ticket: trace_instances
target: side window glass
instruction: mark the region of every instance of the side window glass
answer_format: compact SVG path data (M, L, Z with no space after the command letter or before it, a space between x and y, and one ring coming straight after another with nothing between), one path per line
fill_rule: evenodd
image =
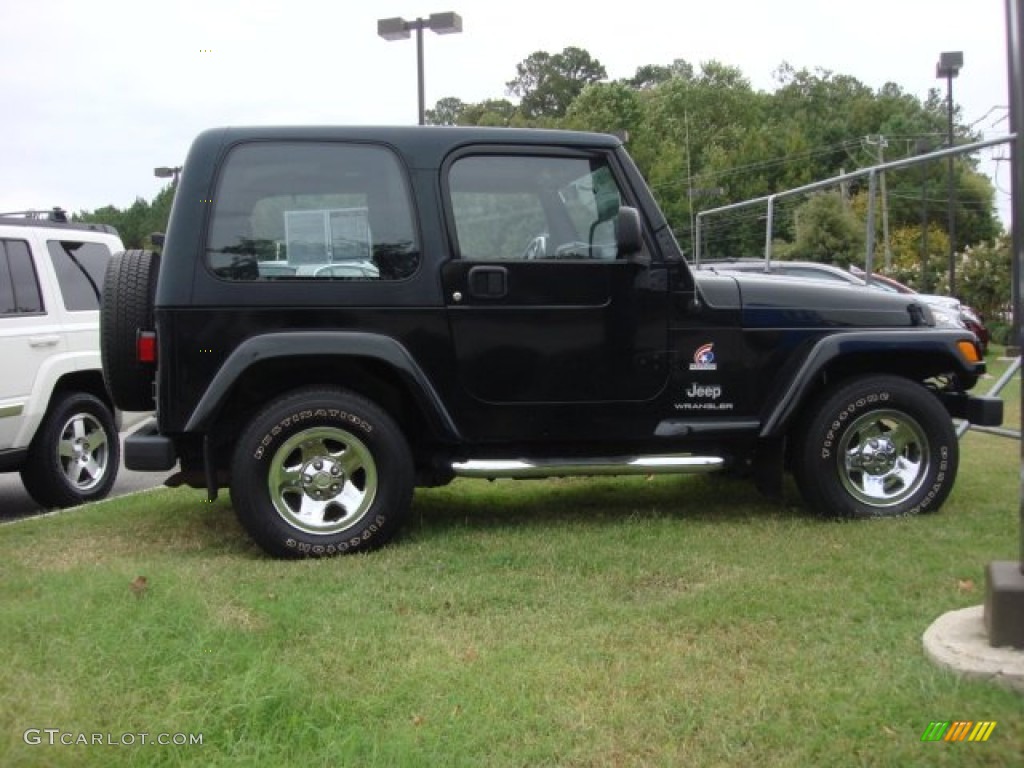
M70 311L98 310L106 267L111 257L109 249L104 245L97 243L85 243L73 241L50 241L46 242L59 284L65 308Z
M552 259L613 260L617 257L614 230L614 220L623 199L612 173L603 158L584 158L474 155L459 159L453 165L448 178L451 206L461 257L466 260L548 260Z
M797 267L785 270L780 270L787 274L797 277L835 282L843 284L850 284L850 282L836 275L830 273L826 270L818 270Z
M0 240L0 315L5 316L16 314L16 304L13 287L13 280L10 269L4 240Z
M5 315L30 314L39 314L44 312L41 294L35 270L27 243L19 240L1 240L4 259L0 264L0 312Z
M215 197L207 254L209 267L222 278L237 280L348 280L365 281L398 280L414 274L420 260L405 174L395 156L383 147L316 143L261 143L236 147L228 156Z
M453 191L451 199L461 253L464 259L488 260L546 257L549 227L538 197L530 193L491 191Z

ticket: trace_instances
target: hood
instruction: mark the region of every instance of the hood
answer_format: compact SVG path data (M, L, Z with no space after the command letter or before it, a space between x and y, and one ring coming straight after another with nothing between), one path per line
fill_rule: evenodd
M958 310L961 305L960 300L953 297L931 294L916 293L912 296L918 300L933 306L938 306L953 310Z
M712 274L697 272L697 281L702 297L710 306L725 309L727 303L741 309L743 326L749 328L902 328L934 325L933 317L926 304L913 295L890 294L862 286L836 284L823 281L748 273Z

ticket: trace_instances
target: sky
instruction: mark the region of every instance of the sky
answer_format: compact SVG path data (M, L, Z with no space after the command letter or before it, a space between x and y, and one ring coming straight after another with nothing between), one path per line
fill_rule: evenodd
M433 12L455 11L463 17L463 34L441 36L425 32L426 107L449 95L469 102L502 97L518 63L539 49L553 53L572 45L584 48L604 65L611 79L631 76L640 65L716 60L739 68L757 90L774 90L774 73L781 63L851 75L875 90L890 81L921 99L946 84L934 77L940 51L963 51L965 67L954 83L954 97L968 123L992 138L1008 133L1005 0L773 0L583 2L551 0L387 0L383 2L335 0L0 0L0 211L62 207L70 211L93 210L104 205L129 206L138 196L150 200L168 181L153 177L153 167L181 165L195 134L213 126L268 124L401 125L417 122L416 39L389 43L376 35L377 18L427 16ZM981 154L982 168L997 184L996 202L1004 221L1009 221L1009 166L1006 146Z

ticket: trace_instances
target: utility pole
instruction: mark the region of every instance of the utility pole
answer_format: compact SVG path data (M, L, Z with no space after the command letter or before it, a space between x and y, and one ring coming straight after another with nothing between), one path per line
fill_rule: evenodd
M919 290L926 293L930 290L930 285L928 267L929 256L928 247L928 228L929 224L927 192L928 188L927 164L921 164L921 248L920 252L921 264L921 280ZM930 150L928 140L924 138L918 138L915 145L915 154L920 155L928 154Z
M686 160L688 207L690 224L690 234L691 246L690 257L692 258L696 251L696 222L693 207L694 194L691 155L690 136L688 114L688 110L684 110L684 119L686 150Z
M886 270L890 269L892 265L892 253L890 243L886 181L885 172L879 173L882 205L882 214L883 236ZM888 145L886 138L880 134L874 137L866 136L863 141L868 146L877 147L877 164L884 164L884 150Z

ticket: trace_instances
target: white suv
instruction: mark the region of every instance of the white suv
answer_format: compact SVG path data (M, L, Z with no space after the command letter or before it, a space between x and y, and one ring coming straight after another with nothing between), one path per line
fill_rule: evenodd
M124 248L116 231L110 226L70 222L59 208L47 214L0 214L0 384L0 471L19 471L28 493L46 508L71 506L107 496L115 480L121 456L116 416L103 381L99 337L99 302L108 260Z

